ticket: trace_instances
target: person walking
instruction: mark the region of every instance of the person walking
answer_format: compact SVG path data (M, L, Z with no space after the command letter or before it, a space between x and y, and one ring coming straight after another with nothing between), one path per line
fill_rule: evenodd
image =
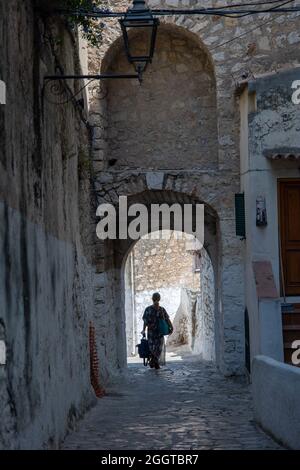
M155 292L152 297L153 304L145 309L143 317L144 325L143 330L141 333L144 337L147 327L147 334L150 352L150 357L149 364L151 368L160 369L159 360L163 350L164 346L164 335L160 329L160 320L164 320L167 324L169 328L169 335L173 334L173 326L171 322L168 314L164 308L160 304L161 297L159 293Z

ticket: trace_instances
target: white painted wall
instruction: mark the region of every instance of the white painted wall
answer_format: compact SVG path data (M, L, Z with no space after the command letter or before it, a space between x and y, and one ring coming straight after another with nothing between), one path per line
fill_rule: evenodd
M6 85L4 81L0 80L0 105L5 105L6 103Z
M4 340L0 340L0 366L1 366L6 364L6 344Z
M195 336L193 346L193 352L196 354L200 354L204 360L211 361L216 361L216 346L215 344L217 335L216 328L216 322L215 313L216 309L215 302L215 297L214 274L212 264L206 250L202 250L200 274L200 283L201 289L197 299L196 315L197 321Z
M275 300L271 299L261 299L259 301L257 329L257 335L259 335L259 350L261 354L282 362L284 361L283 340L281 305L281 301L279 299Z
M174 330L173 334L168 338L168 344L172 346L185 345L192 354L193 351L195 335L199 334L198 329L199 322L197 316L197 301L198 293L199 292L184 288L183 287L180 291L180 303L173 322Z
M265 430L273 435L273 436L287 446L293 449L300 449L300 409L299 405L300 387L300 369L274 360L265 356L258 356L254 358L252 366L252 386L254 402L255 419Z
M7 352L6 363L0 366L0 414L3 426L0 432L0 448L40 449L50 447L57 448L60 441L64 438L67 428L96 401L90 382L89 322L93 312L93 270L82 253L80 247L47 233L44 226L29 221L22 213L0 201L0 218L3 222L0 227L0 339L4 341ZM17 428L10 413L13 408L19 421Z
M136 355L137 350L136 349L137 342L136 325L135 300L134 274L133 269L134 269L133 260L133 255L131 252L125 265L125 270L124 274L125 278L125 304L126 326L126 335L127 353L127 357Z

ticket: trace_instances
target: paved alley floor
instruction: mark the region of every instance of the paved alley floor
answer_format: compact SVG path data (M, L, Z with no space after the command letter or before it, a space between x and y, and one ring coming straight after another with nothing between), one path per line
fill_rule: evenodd
M198 361L194 358L186 358L182 361L169 361L165 367L157 371L143 367L141 363L129 365L127 377L109 391L106 397L98 400L98 404L92 409L78 425L78 429L66 438L63 449L112 450L191 450L214 449L280 449L280 447L254 423L250 388L242 378L225 378L212 366Z

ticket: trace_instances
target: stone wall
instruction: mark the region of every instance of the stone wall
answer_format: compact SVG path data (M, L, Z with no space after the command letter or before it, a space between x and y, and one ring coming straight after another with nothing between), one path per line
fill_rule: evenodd
M168 36L166 50L164 45L158 45L154 62L145 75L145 94L149 93L149 84L153 81L151 100L156 100L159 93L163 103L167 94L174 90L173 96L169 95L168 111L171 115L175 111L181 94L186 92L184 84L187 79L192 88L198 86L198 92L195 97L197 102L201 103L201 99L205 99L204 87L210 77L215 76L218 135L218 147L219 165L224 169L235 169L238 162L238 129L239 115L234 94L235 88L239 80L282 67L288 67L298 62L297 48L300 38L295 32L295 24L297 13L286 15L272 15L268 13L257 16L255 15L242 18L226 18L210 16L201 16L197 17L180 15L163 18L160 29ZM119 26L117 20L106 20L105 40L100 48L89 51L89 66L91 71L96 72L101 67L103 71L125 66L125 62L118 63L123 45ZM111 159L111 151L107 153L107 139L108 121L106 100L98 100L95 93L92 100L91 110L95 115L91 122L95 127L95 160ZM156 8L192 8L225 6L223 0L205 2L190 0L183 2L179 0L149 0L149 6ZM122 81L120 88L124 90L123 97L125 106L140 102L140 106L145 106L139 96L140 92L134 95L131 86L136 90L140 89L139 84L131 81L127 85ZM196 129L203 129L206 139L211 139L215 128L208 126L208 134L197 120L197 114L187 116L191 128L194 117ZM121 0L117 2L107 1L112 10L124 11L131 4L131 0ZM134 166L142 167L149 156L144 151L138 162L134 162ZM173 86L168 86L165 75L174 66L172 81ZM157 106L149 116L157 118L164 107ZM202 66L199 74L194 74L194 67L200 67L194 54L201 59ZM180 161L184 146L176 149L176 159ZM110 83L108 87L119 93L118 84ZM170 43L173 32L179 44ZM203 76L201 82L197 84L201 74L205 73L205 68L209 76ZM150 162L152 167L155 160L152 152ZM178 106L179 113L188 112ZM123 121L124 134L128 123ZM115 116L108 116L111 123ZM122 131L122 119L118 124ZM136 150L130 147L130 155ZM152 122L146 129L151 131ZM172 126L166 132L173 132ZM126 157L122 155L122 158L126 164ZM189 69L182 72L186 65ZM117 114L122 112L118 107ZM148 142L152 145L155 139ZM147 118L143 112L143 120ZM134 114L129 120L135 119ZM102 99L106 93L101 93ZM122 144L128 145L128 140ZM192 110L197 104L193 103ZM136 129L131 129L136 134Z
M179 292L180 294L178 308L173 319L174 333L169 337L167 342L168 346L185 346L187 352L193 352L193 346L195 342L195 339L198 334L196 313L197 297L198 292L183 288Z
M161 239L159 240L151 239L151 234L142 238L134 247L135 290L138 293L145 290L154 292L158 290L162 287L178 286L198 290L200 285L199 280L199 274L194 271L195 264L194 255L187 251L187 240L182 233L182 239L176 237L178 232L172 232L169 239ZM180 237L180 232L177 236Z
M168 345L176 345L180 344L185 345L192 354L200 355L202 359L209 361L216 361L215 339L216 335L216 323L215 314L216 310L215 301L215 291L213 267L210 259L205 249L202 249L199 255L200 257L198 264L199 286L198 290L186 288L181 289L179 306L174 319L174 334L169 338Z
M93 314L93 270L89 253L90 185L86 169L89 163L89 134L84 111L70 101L62 106L49 102L68 99L68 95L54 96L45 89L44 74L54 74L59 64L65 72L79 71L76 40L58 20L46 20L34 10L32 1L12 0L8 2L0 0L0 77L7 83L7 104L0 107L0 212L1 216L0 239L0 314L1 336L5 341L7 352L6 365L0 365L0 448L57 448L66 431L95 400L90 384L89 357L89 322ZM68 83L72 90L81 84Z
M197 298L196 313L196 322L194 340L192 349L195 354L200 354L204 360L211 361L216 361L216 345L215 343L219 336L218 332L216 329L218 325L217 319L215 318L216 312L215 304L216 298L214 273L212 264L206 250L202 250L199 266L200 268L200 279L201 291Z
M197 43L182 35L178 37L177 31L161 26L157 38L157 52L150 69L145 73L142 86L131 80L124 81L121 87L115 80L108 84L107 107L108 124L105 160L116 161L113 166L117 169L127 167L135 168L146 167L160 169L216 168L218 158L217 145L217 125L215 80L212 66L206 53L198 47ZM131 67L122 48L109 69L116 73L131 73ZM143 44L146 40L142 35L137 44ZM136 52L142 55L142 50Z

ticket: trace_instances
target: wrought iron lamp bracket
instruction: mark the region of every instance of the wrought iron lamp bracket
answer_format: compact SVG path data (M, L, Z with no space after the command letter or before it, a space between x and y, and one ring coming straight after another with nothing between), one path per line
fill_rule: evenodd
M108 74L86 75L65 75L61 74L51 75L46 75L44 78L44 89L46 90L47 85L54 84L53 86L50 86L50 91L53 96L57 98L59 96L66 94L67 96L66 100L60 101L52 101L49 99L47 100L55 104L65 104L75 99L77 95L81 92L93 82L98 81L114 79L129 79L138 80L140 84L142 84L143 78L143 70L138 69L136 74ZM80 90L74 95L71 90L66 83L69 80L86 80L89 82L80 88ZM65 83L65 86L62 84Z
M133 79L138 80L141 85L143 80L142 70L137 70L137 74L108 74L86 75L64 75L60 74L54 75L46 75L44 78L46 84L50 82L56 81L79 80L97 81L112 79ZM87 85L82 88L85 88L88 84Z
M141 70L137 72L139 73L133 74L110 74L88 75L46 75L43 79L48 81L59 80L72 80L70 79L79 80L95 80L118 79L135 79L139 81L141 83L143 79Z

